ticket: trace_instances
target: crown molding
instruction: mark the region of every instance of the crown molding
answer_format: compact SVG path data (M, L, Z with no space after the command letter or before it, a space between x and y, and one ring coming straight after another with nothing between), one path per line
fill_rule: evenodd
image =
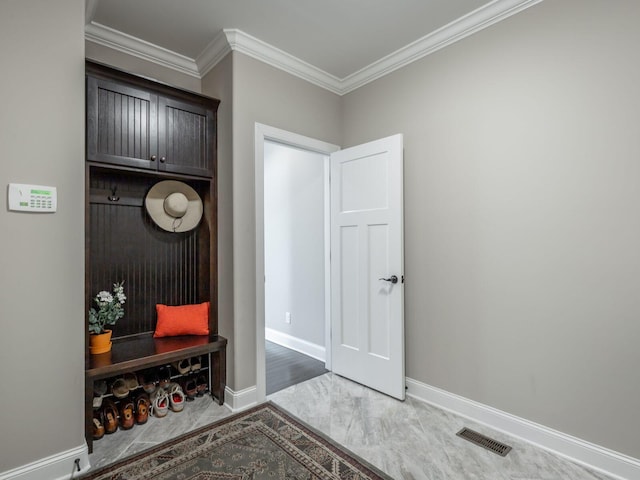
M85 0L85 25L90 23L92 22L97 8L98 0Z
M317 85L339 95L342 94L341 80L337 77L330 74L306 62L237 29L225 29L224 31L231 50L239 52L264 62L272 66Z
M371 82L492 25L539 3L544 0L493 0L487 4L350 75L341 79L256 38L238 29L224 29L203 50L195 60L110 28L92 21L85 26L85 39L200 79L206 74L232 50L242 53L339 95L343 95ZM95 8L94 0L88 0L87 13Z
M95 22L85 25L85 40L108 47L113 49L162 66L197 78L201 78L196 62L192 59L119 31Z
M415 41L341 80L341 94L345 94L371 82L475 33L543 1L544 0L495 0Z
M195 60L196 65L201 78L203 77L212 69L231 51L231 47L227 39L225 32L221 31L202 51Z

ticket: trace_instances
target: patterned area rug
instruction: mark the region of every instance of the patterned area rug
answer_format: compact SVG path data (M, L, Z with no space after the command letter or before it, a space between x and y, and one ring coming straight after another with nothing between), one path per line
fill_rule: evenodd
M182 436L125 460L90 473L82 480L232 480L325 479L374 480L391 478L365 462L269 402Z

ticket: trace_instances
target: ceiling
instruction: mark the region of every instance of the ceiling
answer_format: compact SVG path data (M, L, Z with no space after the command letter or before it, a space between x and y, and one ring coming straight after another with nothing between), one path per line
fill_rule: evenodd
M290 66L296 75L318 77L320 85L341 94L390 71L517 12L542 0L216 0L87 0L86 39L151 59L175 64L176 69L201 77L231 49L239 50L286 70Z

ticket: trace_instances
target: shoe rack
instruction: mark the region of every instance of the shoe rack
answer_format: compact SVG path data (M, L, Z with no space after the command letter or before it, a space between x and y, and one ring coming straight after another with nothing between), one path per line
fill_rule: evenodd
M129 430L138 425L146 424L150 417L161 419L171 412L177 413L182 412L186 405L199 397L211 394L209 383L211 377L208 354L194 357L187 357L170 364L159 366L93 381L93 421L92 440L97 441L107 435L113 434L120 430Z

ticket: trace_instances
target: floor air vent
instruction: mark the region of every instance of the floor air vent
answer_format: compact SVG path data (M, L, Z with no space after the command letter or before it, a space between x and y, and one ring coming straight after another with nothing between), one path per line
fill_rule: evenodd
M456 434L457 435L475 444L491 451L503 457L507 455L512 448L512 447L497 441L465 427Z

